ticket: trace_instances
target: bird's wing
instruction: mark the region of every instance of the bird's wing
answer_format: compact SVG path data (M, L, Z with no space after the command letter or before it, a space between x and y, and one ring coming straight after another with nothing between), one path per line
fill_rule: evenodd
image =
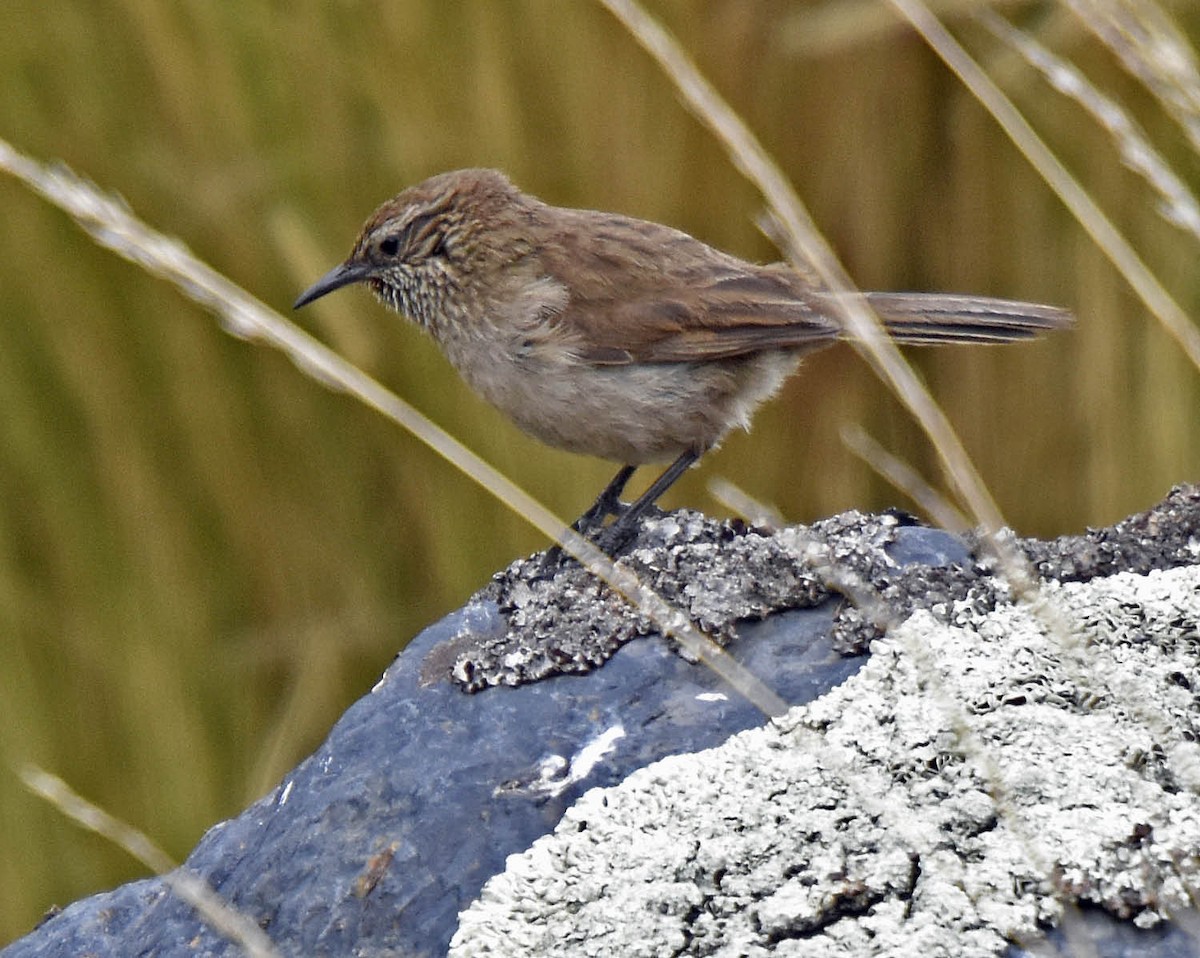
M685 362L733 358L771 348L817 349L836 340L839 327L827 317L814 312L810 305L752 276L741 275L681 288L649 290L635 297L623 297L606 302L597 300L568 315L584 346L580 357L596 363Z
M604 365L689 362L733 358L771 348L817 349L838 339L839 325L826 313L820 312L795 273L751 265L717 251L686 234L660 225L607 214L587 214L592 218L581 228L560 233L559 241L538 252L544 268L569 290L569 300L554 321L581 360Z

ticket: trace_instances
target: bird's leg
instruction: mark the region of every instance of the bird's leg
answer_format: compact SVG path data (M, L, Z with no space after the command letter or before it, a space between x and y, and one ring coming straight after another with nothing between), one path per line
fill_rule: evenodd
M637 467L633 465L624 465L598 496L593 505L572 524L574 531L585 533L595 526L602 524L609 515L619 516L625 508L621 502L620 497Z
M615 556L636 534L639 521L643 513L657 501L699 458L700 452L690 448L672 462L641 496L624 510L613 523L598 536L597 543L608 555Z
M640 517L699 459L700 451L688 450L675 459L638 499L624 507L619 498L637 467L630 465L624 466L602 492L595 502L570 528L585 535L592 529L602 524L609 514L617 517L612 524L600 530L595 538L596 543L609 557L614 557L635 537ZM542 569L547 572L558 566L562 553L562 547L556 544L543 556Z
M620 516L625 507L620 500L621 495L637 467L633 465L624 465L601 492L591 507L572 523L570 528L576 532L585 535L592 529L602 525L609 515ZM544 554L541 566L544 572L548 572L557 567L562 557L562 546L556 543Z

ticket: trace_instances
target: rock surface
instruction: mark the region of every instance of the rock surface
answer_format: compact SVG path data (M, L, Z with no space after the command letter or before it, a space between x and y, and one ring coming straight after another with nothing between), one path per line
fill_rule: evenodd
M1200 874L1200 667L1200 569L1188 568L1048 587L1038 605L1005 605L981 615L972 606L956 605L951 626L922 611L873 644L867 664L838 688L770 725L742 733L714 750L668 758L636 772L618 786L590 792L567 812L553 834L511 860L464 915L451 955L633 955L638 954L859 956L877 954L1003 955L1010 942L1032 942L1061 920L1064 901L1082 901L1145 928L1190 908Z
M244 814L209 831L185 865L263 927L284 955L444 955L455 932L455 954L809 954L938 953L996 955L1064 920L1076 941L1104 926L1100 955L1200 955L1200 944L1183 930L1200 877L1197 607L1200 579L1200 490L1179 488L1164 504L1119 526L1049 543L1019 543L1051 585L1040 604L1012 601L1011 590L957 540L896 515L849 515L773 534L677 512L652 519L626 562L680 605L790 704L813 703L770 725L703 667L686 661L639 616L573 566L539 578L537 559L515 563L464 608L416 637L373 689L339 721L322 747ZM4 950L3 956L234 955L240 948L204 924L156 878L77 902ZM1074 900L1095 906L1085 913L1062 909Z

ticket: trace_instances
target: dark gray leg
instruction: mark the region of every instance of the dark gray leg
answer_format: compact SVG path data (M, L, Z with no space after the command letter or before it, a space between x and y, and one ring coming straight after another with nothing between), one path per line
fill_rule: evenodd
M619 498L637 467L632 465L624 465L600 494L592 506L571 525L574 530L581 533L585 533L595 526L601 524L610 515L620 515L624 508Z
M572 523L570 528L585 536L592 530L603 526L604 521L609 515L619 516L626 507L621 503L620 497L637 467L633 465L624 465L599 495L591 507ZM556 543L544 554L541 565L543 573L550 573L558 566L562 558L562 547Z
M689 449L679 456L651 485L642 495L619 515L615 522L602 532L597 544L610 556L614 556L636 535L639 521L643 513L659 499L699 457L699 453Z

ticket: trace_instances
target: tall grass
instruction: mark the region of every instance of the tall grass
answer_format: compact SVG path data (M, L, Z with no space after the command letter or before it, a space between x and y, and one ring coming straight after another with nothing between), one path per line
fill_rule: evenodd
M99 249L60 214L8 179L2 180L0 363L0 759L44 764L182 857L207 825L236 812L307 752L413 632L455 606L509 558L544 545L542 536L369 409L318 387L279 356L220 334L202 311L145 273ZM360 222L378 201L429 172L476 163L505 167L521 185L555 202L610 208L672 223L748 258L778 256L753 224L762 203L619 25L595 4L528 2L243 5L112 0L55 4L11 0L0 45L0 135L37 157L57 157L128 199L138 212L263 300L281 306L346 252ZM915 357L1009 521L1024 534L1052 535L1106 523L1157 500L1169 485L1200 473L1197 379L1186 358L985 113L912 34L875 2L693 2L653 6L782 165L861 287L963 290L1062 303L1077 310L1078 329L1026 349L932 351ZM900 407L847 350L817 355L781 398L681 484L669 502L719 509L703 492L706 478L721 475L794 520L903 502L840 444L841 429L858 424L936 479L936 460ZM358 293L318 303L307 324L562 515L580 512L611 466L541 449L469 394L429 343ZM1157 214L1157 193L1125 165L1113 136L980 24L951 16L950 26L984 62L1186 312L1198 303L1194 242ZM131 876L120 854L74 831L0 772L0 942L27 930L42 910ZM1186 134L1109 47L1059 6L1008 2L997 7L1126 108L1184 181L1196 167ZM1197 13L1180 6L1171 23L1187 37L1200 32Z

